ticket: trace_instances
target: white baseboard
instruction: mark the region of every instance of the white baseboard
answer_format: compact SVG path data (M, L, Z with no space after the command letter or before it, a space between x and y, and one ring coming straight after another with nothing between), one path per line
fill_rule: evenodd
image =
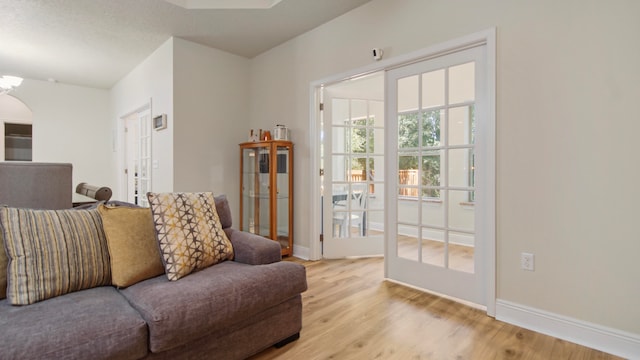
M498 299L496 303L496 319L531 330L618 356L630 359L640 359L640 335L626 332L619 330L548 312L504 300Z
M310 252L309 248L293 244L293 256L305 260L309 260L310 256L309 257Z

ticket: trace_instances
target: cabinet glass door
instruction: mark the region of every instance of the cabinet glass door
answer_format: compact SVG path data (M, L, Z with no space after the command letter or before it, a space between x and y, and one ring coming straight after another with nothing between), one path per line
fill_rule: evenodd
M243 175L242 179L243 209L243 221L242 228L250 232L266 237L270 237L270 231L269 172L269 164L270 152L268 147L256 147L254 148L245 148L242 153L243 159Z
M289 169L289 146L277 146L276 155L276 183L277 229L277 239L283 248L288 248L290 235L289 216L290 207L289 200L290 196Z

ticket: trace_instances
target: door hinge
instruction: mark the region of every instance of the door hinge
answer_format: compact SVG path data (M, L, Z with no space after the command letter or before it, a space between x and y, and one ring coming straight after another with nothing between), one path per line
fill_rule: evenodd
M324 110L324 105L325 104L321 103L319 105L319 110L322 111Z
M124 173L127 174L128 174L128 169L124 169Z
M320 176L324 176L324 169L320 169L319 172Z

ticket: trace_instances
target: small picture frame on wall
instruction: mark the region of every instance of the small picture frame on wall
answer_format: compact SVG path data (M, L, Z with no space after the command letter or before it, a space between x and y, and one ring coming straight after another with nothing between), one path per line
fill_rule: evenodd
M166 129L167 127L167 116L166 114L162 114L157 116L153 117L153 121L152 123L153 129L157 131L159 130Z

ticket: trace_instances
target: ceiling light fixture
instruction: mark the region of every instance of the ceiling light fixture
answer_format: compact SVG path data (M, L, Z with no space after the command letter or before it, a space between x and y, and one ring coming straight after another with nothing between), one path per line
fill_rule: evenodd
M283 0L164 0L173 4L190 10L193 9L267 9L271 8Z
M0 79L0 94L6 94L13 90L15 88L21 85L23 79L19 77L15 76L3 75Z

